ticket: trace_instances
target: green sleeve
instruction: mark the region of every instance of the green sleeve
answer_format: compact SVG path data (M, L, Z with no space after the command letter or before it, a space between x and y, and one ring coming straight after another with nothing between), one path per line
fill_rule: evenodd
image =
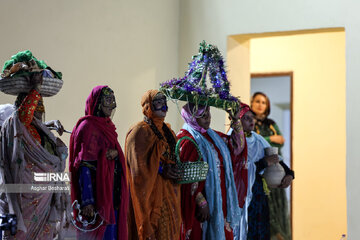
M275 122L273 125L277 133L277 135L281 135L282 137L282 134L277 124Z
M264 136L263 138L270 144L271 144L270 137L271 136Z
M276 125L275 121L273 125L277 133L277 135L283 136L282 135L282 134L277 124ZM273 143L271 144L276 145L276 147L280 148L283 147L284 144L279 144Z

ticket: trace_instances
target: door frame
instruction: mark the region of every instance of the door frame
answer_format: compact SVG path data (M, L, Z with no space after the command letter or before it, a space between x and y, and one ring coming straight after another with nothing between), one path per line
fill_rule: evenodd
M290 160L291 168L293 168L293 96L294 92L293 89L294 73L291 71L287 72L283 72L255 73L251 73L250 76L250 83L252 78L259 78L274 77L289 76L290 78L290 119L291 117L290 126L290 137L291 141L290 148ZM292 237L293 239L293 188L291 183L291 188L290 195L291 199L290 200L290 222ZM251 88L251 83L250 85L250 90Z

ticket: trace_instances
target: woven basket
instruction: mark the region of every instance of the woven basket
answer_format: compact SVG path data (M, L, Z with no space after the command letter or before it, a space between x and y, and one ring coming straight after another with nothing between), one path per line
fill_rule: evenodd
M207 163L203 161L202 160L202 156L199 148L195 141L193 140L189 137L185 136L178 140L175 150L176 160L176 165L180 172L181 177L177 180L177 183L182 184L197 182L206 180L207 174L209 167ZM199 159L195 162L181 162L180 159L180 144L184 139L191 141L195 146L198 153Z
M27 79L23 77L9 77L11 78L6 78L0 79L0 91L4 92L5 94L16 95L16 97L19 93L28 92L32 89L32 87ZM48 97L56 95L60 90L61 89L63 84L63 80L55 78L48 78L44 77L43 82L41 86L40 93L43 97Z

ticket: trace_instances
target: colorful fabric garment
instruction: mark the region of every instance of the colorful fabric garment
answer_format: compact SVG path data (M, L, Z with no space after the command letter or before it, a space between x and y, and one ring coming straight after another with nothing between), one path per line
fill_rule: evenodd
M278 147L279 151L279 155L281 155L281 149L283 146L283 144L274 143L270 141L270 136L278 135L282 136L282 134L278 126L272 119L266 118L262 120L256 119L255 128L255 132L260 135L264 137L267 142L273 147Z
M0 184L32 184L36 183L33 176L34 172L38 173L63 172L65 168L67 153L67 148L63 142L58 138L54 136L40 120L33 118L31 123L51 143L48 147L51 146L54 154L52 154L36 140L20 120L19 111L15 111L11 116L7 118L3 124L1 132L1 147L0 170L1 174L0 179ZM62 233L65 222L71 218L67 214L70 210L70 201L68 194L59 192L57 193L48 192L42 193L10 193L2 192L0 195L0 214L11 213L16 214L18 223L17 224L18 231L15 237L7 235L8 239L53 239L54 235L58 234L59 239L63 238ZM51 182L59 187L65 187L64 182ZM51 184L48 182L41 182L44 184Z
M159 169L160 163L166 164L173 163L174 145L176 141L176 137L168 124L164 123L164 118L157 118L153 113L151 109L152 100L158 92L157 90L148 90L143 97L141 103L147 122L142 121L131 127L127 135L125 149L127 163L131 197L129 215L129 239L137 239L144 240L150 237L153 237L158 240L179 240L181 219L180 204L180 186L171 180L163 178L159 173Z
M281 188L275 188L271 189L269 199L270 219L270 223L271 237L275 239L280 235L284 240L291 240L291 233L289 209L285 189ZM256 132L265 138L269 143L273 147L278 147L280 156L281 154L281 149L283 146L283 144L278 144L270 141L270 136L277 135L282 135L282 134L276 122L268 118L262 119L264 120L257 119L255 126ZM294 172L287 167L286 164L281 161L280 163L283 167L287 175L292 175L294 178Z
M38 104L39 100L41 100L41 95L35 90L31 90L24 100L20 106L18 110L19 114L19 118L20 120L38 143L41 143L41 138L38 132L35 127L31 124L33 120L34 116L34 113Z
M264 156L264 149L270 146L268 142L262 137L254 132L252 132L250 137L246 138L248 149L248 192L246 201L245 205L247 210L242 218L242 222L244 226L248 225L248 231L243 232L246 228L241 229L241 238L239 239L244 239L245 235L249 240L258 239L265 240L269 239L270 234L269 221L269 213L267 201L268 201L268 197L264 193L262 177L260 175L267 166L267 162L263 160ZM255 209L260 206L262 207L261 212Z
M201 182L186 184L182 184L181 189L181 201L183 221L181 239L203 239L203 229L200 222L195 217L197 205L195 199L198 193L202 193L206 197L205 184L206 180ZM206 140L213 145L219 159L219 163L218 167L220 171L220 177L221 199L223 218L228 215L227 213L226 183L224 161L219 148L217 148L211 137L206 133L202 134ZM184 140L181 145L180 157L181 161L195 161L199 158L195 147L189 140ZM236 159L238 156L234 155L228 136L219 132L216 132L228 145L232 158ZM195 139L187 130L183 129L177 134L178 138L186 136ZM223 231L225 235L225 239L233 239L233 232L230 230L223 227ZM210 239L209 237L204 239Z
M97 86L92 91L87 99L86 103L85 116L80 118L73 130L70 140L70 150L69 167L71 174L71 195L72 201L76 200L81 201L81 192L79 184L80 167L83 163L96 161L96 176L95 183L93 187L93 193L95 200L95 209L104 221L103 225L95 231L86 233L82 232L78 232L80 238L91 239L103 239L107 226L116 224L118 235L118 239L127 239L127 228L126 223L128 204L128 192L125 167L125 159L117 138L116 128L110 118L100 117L94 116L101 94L102 89L108 86ZM114 184L114 178L120 180L121 189L117 197L122 200L114 205L114 191L116 191ZM108 160L105 155L108 149L116 149L118 153L118 158L113 160ZM118 164L122 170L122 174L116 177L116 164ZM118 218L115 213L115 209L119 210Z
M222 138L210 128L206 131L214 144L209 143L200 133L194 130L189 125L184 124L183 129L184 129L191 133L198 145L205 161L209 164L209 170L207 178L205 182L205 197L208 203L211 213L210 220L203 223L203 239L225 239L225 234L224 230L225 224L225 219L230 225L233 230L239 223L238 221L240 218L240 211L234 179L230 153L228 148ZM221 173L219 168L220 162L218 154L214 148L215 145L218 148L223 159L224 171L226 190L225 194L227 212L224 215L222 197L223 195L220 180Z
M201 223L195 218L197 206L196 201L196 197L200 192L205 197L205 180L200 182L190 183L181 185L181 205L182 217L183 221L181 235L180 240L195 240L202 239L202 232ZM198 152L193 143L188 140L182 140L180 147L180 160L183 162L194 162L198 160ZM177 135L178 139L179 139L185 136L189 137L193 139L192 135L187 131L182 129ZM224 186L225 181L223 171L223 164L220 170L222 170L221 179L222 186ZM226 201L225 197L223 197L223 203L227 202ZM226 204L222 211L226 211Z
M206 130L201 128L196 121L196 117L200 117L205 109L201 106L195 110L191 104L187 104L183 108L181 113L185 123L182 130L178 133L178 137L189 136L197 142L204 159L209 165L209 171L205 183L185 184L182 187L182 212L184 221L182 234L182 238L199 239L233 239L233 235L232 230L238 226L240 217L240 210L238 200L238 196L235 184L232 166L232 159L239 157L234 154L234 148L244 146L240 143L234 144L234 139L240 139L217 132L210 129ZM195 198L198 192L202 192L208 203L210 211L210 219L202 224L202 228L199 229L200 223L196 220L195 215L196 207ZM187 140L182 143L181 156L181 161L195 161L197 154L194 150L194 146ZM224 226L228 225L228 229Z
M95 205L95 200L93 192L93 186L95 182L96 176L94 176L96 173L91 176L92 175L89 168L85 166L81 166L79 170L79 184L81 195L81 206L84 207L88 205Z

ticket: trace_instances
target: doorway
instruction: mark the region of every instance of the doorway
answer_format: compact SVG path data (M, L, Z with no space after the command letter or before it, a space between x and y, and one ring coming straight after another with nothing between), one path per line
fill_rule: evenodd
M268 117L276 123L282 135L285 139L285 143L281 149L280 148L284 163L292 170L292 113L293 107L292 100L293 72L285 72L283 73L263 73L251 74L250 88L251 96L257 92L261 92L267 95L270 101L270 107L271 111ZM290 220L290 234L292 231L292 187L290 187L285 189L286 195L286 200L285 208Z
M346 76L345 31L342 27L335 29L318 29L297 31L247 34L229 35L227 45L227 64L229 69L228 77L231 81L233 95L240 96L242 101L246 103L250 102L251 73L264 73L293 72L293 82L292 139L292 168L295 172L295 178L292 184L292 240L315 239L340 239L342 234L347 232L346 171Z

